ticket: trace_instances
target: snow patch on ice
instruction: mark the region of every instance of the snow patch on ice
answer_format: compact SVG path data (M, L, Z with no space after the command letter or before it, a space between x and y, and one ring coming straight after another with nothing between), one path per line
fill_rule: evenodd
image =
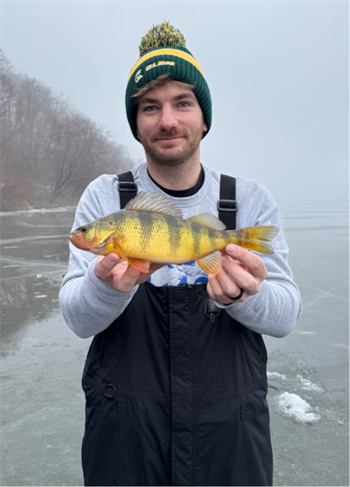
M283 392L278 398L278 404L281 412L289 417L290 417L298 422L307 423L318 422L321 418L321 416L317 414L311 412L312 409L309 403L308 403L299 396L293 393Z
M297 379L302 383L301 389L316 392L323 393L324 391L324 389L310 381L310 380L304 378L300 375L297 375Z
M55 213L70 212L75 211L76 207L77 206L68 206L66 207L47 208L37 209L22 210L8 211L2 211L0 212L0 216L12 216L20 214L28 214L35 213L39 214L48 213Z
M287 379L285 375L283 374L277 373L279 372L267 372L267 377L272 379L275 378L280 378L284 380L286 380Z

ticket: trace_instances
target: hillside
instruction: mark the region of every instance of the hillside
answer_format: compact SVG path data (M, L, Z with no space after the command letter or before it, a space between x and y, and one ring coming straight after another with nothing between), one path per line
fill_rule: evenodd
M0 186L1 196L0 211L57 206L63 204L75 204L89 182L102 173L117 173L132 167L133 164L123 146L117 143L110 133L103 127L97 124L76 109L63 97L53 93L52 89L34 78L17 72L0 49L0 169L1 181Z

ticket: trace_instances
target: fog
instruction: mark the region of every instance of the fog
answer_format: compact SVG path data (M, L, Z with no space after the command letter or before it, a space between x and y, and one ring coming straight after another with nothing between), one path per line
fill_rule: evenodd
M210 132L202 143L201 162L222 172L257 180L269 190L279 205L289 204L295 200L311 202L329 199L347 201L348 184L348 35L349 27L348 2L257 1L253 2L95 2L7 1L2 3L2 35L1 44L5 54L18 70L36 78L67 98L78 110L113 133L118 143L124 144L135 164L144 160L143 148L132 136L125 116L124 95L129 71L138 58L138 47L142 36L154 25L167 20L184 34L188 47L204 71L213 98L213 124Z
M75 172L88 177L87 153L92 160L89 177L97 171L111 171L132 159L134 164L144 161L143 147L133 138L125 116L124 97L129 71L137 60L141 37L154 25L167 20L182 32L189 48L204 72L213 98L213 125L201 148L201 162L219 171L260 181L270 192L281 209L283 227L290 249L289 262L302 295L303 313L295 330L283 340L265 336L268 353L269 401L274 452L274 485L349 485L349 401L348 158L349 4L344 1L195 1L191 2L105 1L4 1L0 2L1 27L0 47L15 70L28 75L23 86L46 95L45 116L37 117L41 124L25 124L40 137L39 158L33 157L41 187L57 173L49 168L65 149L79 124L91 134L88 152L79 152ZM9 146L7 164L14 172L14 187L10 189L2 173L2 205L5 187L12 200L0 210L0 314L1 318L0 367L2 378L0 393L1 432L0 455L2 466L0 485L83 485L79 451L84 428L84 399L80 384L83 366L90 340L81 340L68 329L59 310L58 293L68 262L68 237L76 209L65 191L57 194L47 185L48 200L55 206L45 210L35 203L24 209L12 205L15 196L31 190L26 171L18 171L12 161L19 165L30 155L25 136L19 137L15 116L13 126L21 144ZM63 119L52 117L54 101L66 123L57 124ZM6 99L12 116L16 97ZM109 152L111 131L117 146ZM50 145L55 134L60 143ZM41 145L49 147L50 151L41 151ZM23 113L16 107L23 124ZM0 135L6 132L3 122ZM7 159L2 147L2 160ZM59 139L63 130L67 137ZM68 153L67 164L73 161Z

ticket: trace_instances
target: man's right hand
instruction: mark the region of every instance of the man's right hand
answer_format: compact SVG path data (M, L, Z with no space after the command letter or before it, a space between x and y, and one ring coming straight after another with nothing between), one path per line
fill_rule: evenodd
M159 264L151 264L150 269L148 273L142 273L130 265L117 254L112 253L105 256L98 257L94 270L96 277L109 284L114 289L125 293L130 291L133 287L146 281L152 273L163 266Z

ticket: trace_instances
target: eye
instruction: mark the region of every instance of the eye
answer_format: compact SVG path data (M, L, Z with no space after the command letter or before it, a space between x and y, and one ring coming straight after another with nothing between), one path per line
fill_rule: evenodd
M81 230L84 234L87 230L87 228L85 227L81 227Z
M114 223L111 219L108 223L112 228L114 224Z
M144 109L145 112L151 112L157 109L156 108L155 106L145 106Z
M179 103L179 107L186 107L190 106L189 102L183 101Z

